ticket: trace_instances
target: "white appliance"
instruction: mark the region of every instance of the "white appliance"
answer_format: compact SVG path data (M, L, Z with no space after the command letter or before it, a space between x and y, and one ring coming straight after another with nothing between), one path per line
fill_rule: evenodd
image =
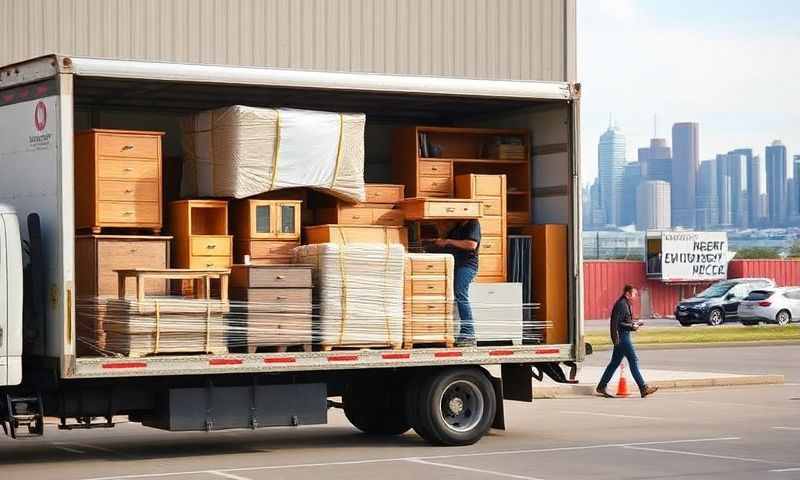
M21 383L22 375L22 349L23 277L20 233L18 221L14 208L0 203L0 386L17 385Z
M521 345L523 336L523 306L522 283L472 283L469 292L473 316L476 341L481 342L510 342L514 345ZM454 308L458 319L458 308Z

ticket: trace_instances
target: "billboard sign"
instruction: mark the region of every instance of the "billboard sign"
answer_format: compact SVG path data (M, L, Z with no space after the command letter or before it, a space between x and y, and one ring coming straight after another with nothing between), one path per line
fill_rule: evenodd
M729 259L727 232L661 232L661 280L667 282L701 282L722 280L727 278L727 267Z

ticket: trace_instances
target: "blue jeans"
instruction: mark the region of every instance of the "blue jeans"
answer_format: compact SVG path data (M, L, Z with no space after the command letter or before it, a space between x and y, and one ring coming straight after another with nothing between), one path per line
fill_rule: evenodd
M462 340L471 340L475 337L472 312L469 300L469 287L478 272L476 268L469 266L460 266L455 268L454 277L454 293L460 319L460 331L458 337Z
M638 363L638 358L632 341L630 332L624 331L620 333L619 343L614 346L612 357L598 385L599 388L605 389L614 373L621 363L623 357L627 359L631 373L640 390L646 385L639 370Z

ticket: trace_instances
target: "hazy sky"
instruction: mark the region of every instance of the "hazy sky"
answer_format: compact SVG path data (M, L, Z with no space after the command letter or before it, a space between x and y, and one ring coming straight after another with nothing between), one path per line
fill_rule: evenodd
M671 141L671 127L674 122L695 121L700 122L700 161L739 147L750 147L763 158L765 146L775 139L781 139L791 155L800 153L800 0L578 0L578 78L582 85L582 155L584 184L592 182L597 174L597 141L607 127L610 113L627 138L627 161L636 161L636 148L647 145L653 134L653 114L658 116L658 136Z

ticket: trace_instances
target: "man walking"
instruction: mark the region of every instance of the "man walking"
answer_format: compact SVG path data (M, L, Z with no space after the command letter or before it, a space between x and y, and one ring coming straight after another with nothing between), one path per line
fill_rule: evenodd
M627 359L630 370L643 398L655 392L659 388L647 385L642 377L638 367L638 358L631 337L631 332L636 331L643 323L633 321L631 303L638 295L637 289L630 285L625 285L622 294L613 307L610 324L610 334L614 347L612 357L596 389L597 394L609 398L613 397L605 391L612 376L619 366L623 358Z

